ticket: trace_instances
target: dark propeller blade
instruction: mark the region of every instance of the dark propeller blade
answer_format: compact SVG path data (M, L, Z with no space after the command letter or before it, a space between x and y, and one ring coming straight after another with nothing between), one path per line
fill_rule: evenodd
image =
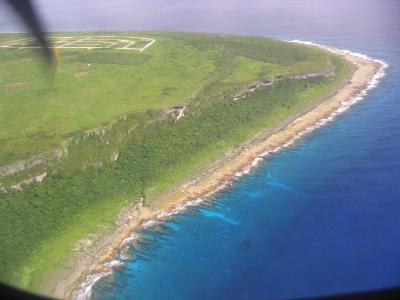
M49 64L53 64L54 62L53 54L52 48L45 36L43 26L30 0L4 0L9 3L12 7L22 19L33 35L41 47L44 53L45 57Z

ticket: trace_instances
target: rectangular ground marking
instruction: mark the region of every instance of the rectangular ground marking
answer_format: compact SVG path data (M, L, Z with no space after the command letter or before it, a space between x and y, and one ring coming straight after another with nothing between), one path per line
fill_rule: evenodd
M142 52L156 42L156 40L151 38L123 36L88 36L72 37L68 36L66 37L49 37L52 44L56 45L57 48L78 49L106 49L129 50ZM40 48L33 38L28 38L24 39L20 39L12 41L4 42L0 45L1 48L12 48L19 49ZM133 47L139 43L141 47Z

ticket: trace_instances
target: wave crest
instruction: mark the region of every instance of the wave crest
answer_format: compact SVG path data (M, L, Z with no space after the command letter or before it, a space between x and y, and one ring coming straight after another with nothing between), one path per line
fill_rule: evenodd
M359 92L349 100L345 101L335 110L326 117L322 118L314 124L305 128L305 129L297 134L284 144L275 148L267 150L254 158L251 163L240 171L235 173L235 178L227 180L216 188L200 197L187 201L184 203L177 204L170 209L161 212L153 219L147 221L140 226L139 229L148 228L165 221L172 216L180 213L191 206L197 206L204 202L209 197L219 191L226 188L234 179L246 175L260 163L266 156L277 152L294 144L299 139L304 136L334 120L338 116L346 111L352 106L365 98L369 91L377 86L380 81L385 75L385 70L389 65L382 60L372 58L364 54L359 53L327 46L308 41L295 40L291 40L286 42L296 43L319 47L332 52L339 51L343 53L348 54L379 63L381 66L377 73L370 79L365 89ZM131 259L128 254L129 248L133 241L140 239L141 236L134 231L129 237L123 240L120 247L120 259L115 258L109 261L104 264L105 271L87 276L85 281L73 292L72 299L79 300L90 299L93 285L100 279L111 274L113 268L120 267L127 260Z

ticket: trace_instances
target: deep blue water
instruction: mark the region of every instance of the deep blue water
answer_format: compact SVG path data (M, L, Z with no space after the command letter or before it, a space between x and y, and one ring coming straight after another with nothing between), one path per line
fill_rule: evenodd
M276 9L276 14L270 12L273 6L259 4L252 10L250 0L240 13L229 5L198 7L192 11L189 4L176 11L176 20L183 14L185 21L204 12L204 19L201 23L178 24L176 29L249 33L314 41L367 54L384 60L390 65L381 83L361 102L329 124L297 142L294 146L268 157L249 175L236 180L231 187L218 193L200 207L190 209L167 222L141 232L148 239L139 242L130 250L135 260L127 262L123 268L115 270L112 276L101 279L93 288L93 299L277 299L353 291L400 285L400 97L400 1L321 1L305 7L294 1L285 1L286 7ZM225 17L214 21L214 15L223 16L226 10ZM164 18L170 18L170 10Z
M209 31L266 35L280 38L309 40L366 54L386 61L390 66L380 84L362 101L330 123L298 141L295 145L267 158L249 175L236 180L230 187L216 194L200 206L189 208L185 213L172 217L170 221L142 231L147 239L138 242L130 251L135 258L109 276L98 281L93 289L93 299L277 299L353 291L400 285L400 79L400 1L390 0L303 1L203 1L87 1L75 15L77 1L65 3L56 0L43 11L52 30L104 29Z

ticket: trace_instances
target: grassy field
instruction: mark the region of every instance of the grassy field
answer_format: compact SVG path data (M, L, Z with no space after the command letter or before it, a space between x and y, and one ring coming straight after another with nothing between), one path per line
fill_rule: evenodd
M61 49L58 71L54 83L50 85L40 60L35 55L36 49L17 49L0 48L0 142L0 166L44 152L60 146L65 137L80 130L98 127L112 121L116 117L128 112L169 107L179 103L187 103L193 100L196 91L204 89L212 78L224 77L223 83L227 85L247 82L262 77L269 77L286 72L330 68L328 56L319 53L316 61L314 50L304 50L304 57L294 60L286 59L282 53L259 54L259 56L249 55L248 48L262 46L262 40L243 38L227 42L228 38L214 35L210 40L216 47L210 47L199 38L191 40L190 35L178 34L144 33L133 33L139 35L156 39L156 43L143 52L108 49ZM18 35L1 35L0 43L20 39ZM285 46L289 55L297 46ZM223 85L218 84L218 89L224 89ZM266 53L271 49L264 46Z
M0 150L0 165L18 159L22 159L58 146L65 136L76 131L100 126L127 112L136 111L153 108L164 108L187 100L193 89L199 85L216 70L216 63L212 56L197 49L183 46L167 38L162 38L144 52L98 49L93 50L61 49L59 67L54 83L50 85L43 71L43 67L30 49L0 49L0 57L7 56L0 60L0 137L2 146ZM24 83L26 87L18 88L18 83Z
M111 49L61 49L59 69L53 83L49 83L34 49L17 49L0 48L0 166L50 151L69 141L67 149L61 159L43 163L18 173L0 178L0 182L8 191L0 193L0 279L25 288L41 291L46 278L68 259L77 240L98 229L100 225L109 225L117 213L126 203L134 202L143 195L147 197L158 195L229 149L241 143L262 129L271 126L290 115L297 114L338 86L348 72L348 65L342 59L312 47L297 45L259 37L180 33L136 32L131 35L153 38L157 41L142 52ZM261 79L272 79L280 74L333 70L336 74L331 78L320 77L297 80L282 80L269 87L258 89L242 100L232 102L230 97L237 88ZM23 186L22 192L7 188L25 178L45 171L47 175L43 182ZM177 121L162 110L183 103L187 106L184 117ZM106 126L107 130L87 136L83 131ZM0 35L0 44L20 37L14 35ZM118 159L109 159L114 153L118 153ZM89 33L93 36L105 33Z

